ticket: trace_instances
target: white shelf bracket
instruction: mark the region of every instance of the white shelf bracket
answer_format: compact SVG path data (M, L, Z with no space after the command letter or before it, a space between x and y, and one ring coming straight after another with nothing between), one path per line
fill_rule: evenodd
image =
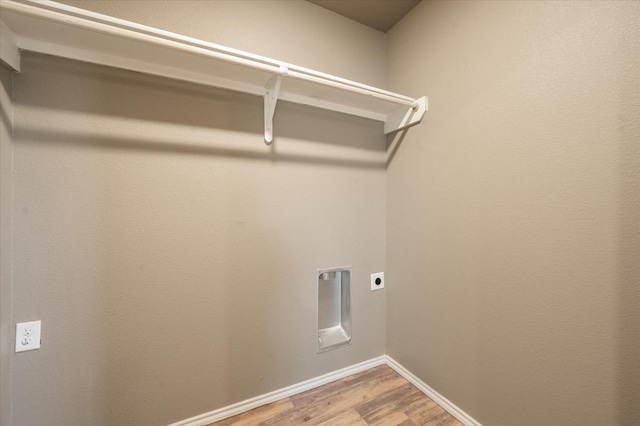
M0 38L0 60L17 72L20 72L20 52L15 34L4 22L0 21L0 32L2 36Z
M288 72L288 68L284 66L280 66L280 74L274 75L269 81L266 86L266 92L264 96L264 117L265 141L269 145L273 140L273 119L278 98L282 81L283 78L287 76Z
M425 113L428 109L428 101L427 97L421 97L414 102L416 102L416 106L412 108L401 107L387 116L384 125L384 133L387 134L401 130L419 124L422 120Z

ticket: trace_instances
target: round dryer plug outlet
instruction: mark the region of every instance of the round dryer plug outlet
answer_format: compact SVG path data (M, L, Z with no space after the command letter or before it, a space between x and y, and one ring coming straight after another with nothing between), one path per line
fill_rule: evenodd
M385 284L384 281L384 272L381 272L377 273L371 274L371 290L373 291L383 289Z

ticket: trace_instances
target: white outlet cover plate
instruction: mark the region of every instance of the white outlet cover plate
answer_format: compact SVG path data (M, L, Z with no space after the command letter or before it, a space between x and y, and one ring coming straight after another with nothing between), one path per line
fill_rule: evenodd
M41 338L41 322L39 319L38 321L34 321L19 323L16 324L16 334L15 351L20 352L38 349L40 348Z
M383 289L385 285L384 280L384 272L381 272L377 273L371 274L371 290L374 291L378 290ZM375 280L380 279L380 284L377 284Z

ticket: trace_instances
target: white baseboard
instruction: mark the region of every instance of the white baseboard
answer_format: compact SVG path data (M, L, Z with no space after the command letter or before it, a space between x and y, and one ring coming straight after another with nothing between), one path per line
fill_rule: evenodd
M481 424L439 393L430 387L389 356L385 355L344 368L306 381L222 408L174 423L168 426L202 426L234 416L250 410L300 393L380 365L386 364L442 407L466 426L481 426Z
M284 388L225 407L187 419L174 423L168 426L202 426L234 416L250 410L305 391L310 390L323 385L386 363L386 356L381 356L315 378Z
M385 356L387 365L390 367L434 401L462 423L466 426L481 426L481 424L465 412L425 383L389 356Z

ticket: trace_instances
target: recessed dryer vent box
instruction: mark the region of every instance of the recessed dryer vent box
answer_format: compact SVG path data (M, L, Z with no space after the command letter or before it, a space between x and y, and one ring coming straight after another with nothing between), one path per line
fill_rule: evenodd
M351 314L350 291L351 268L336 268L332 269L318 270L318 352L323 352L350 344L351 340Z

